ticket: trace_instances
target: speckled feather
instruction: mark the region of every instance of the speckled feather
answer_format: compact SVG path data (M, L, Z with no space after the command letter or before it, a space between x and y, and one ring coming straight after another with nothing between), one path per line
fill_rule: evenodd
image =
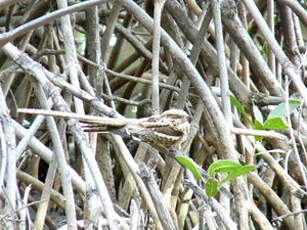
M127 126L128 131L134 136L139 138L140 140L150 144L153 144L167 148L179 146L181 144L186 141L189 131L190 125L188 119L188 114L181 110L172 109L165 112L158 116L154 116L147 118L139 119L139 121L135 124Z

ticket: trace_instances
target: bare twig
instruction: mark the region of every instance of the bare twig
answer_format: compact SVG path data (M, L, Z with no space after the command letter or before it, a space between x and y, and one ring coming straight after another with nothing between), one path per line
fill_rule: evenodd
M160 112L160 103L159 82L159 70L160 48L160 30L161 16L162 12L165 2L165 0L154 0L154 22L153 37L152 52L153 56L152 61L152 108L153 114L159 114Z
M0 34L0 46L4 46L3 45L24 34L31 30L43 25L45 25L62 16L69 14L73 12L79 11L98 4L106 3L109 0L90 0L92 1L88 1L73 5L68 7L64 9L59 10L41 17L33 20L25 24L20 26L13 30L5 33Z

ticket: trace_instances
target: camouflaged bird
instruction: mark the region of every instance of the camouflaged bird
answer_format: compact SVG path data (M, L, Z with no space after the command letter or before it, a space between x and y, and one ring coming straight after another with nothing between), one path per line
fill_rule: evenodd
M189 118L188 114L182 110L172 109L166 111L159 115L155 115L147 118L137 119L137 123L128 124L126 128L131 135L138 138L145 143L157 145L166 148L170 148L175 147L180 145L187 140L188 135L190 127Z
M85 131L94 132L109 132L117 134L121 134L123 130L129 135L138 139L143 142L156 146L167 148L175 148L180 147L181 144L187 140L188 134L190 129L189 116L185 111L176 109L171 109L164 112L159 115L155 115L145 118L135 119L99 117L100 116L82 115L71 113L43 110L25 109L19 109L19 112L24 113L37 114L76 119L89 125L85 126Z

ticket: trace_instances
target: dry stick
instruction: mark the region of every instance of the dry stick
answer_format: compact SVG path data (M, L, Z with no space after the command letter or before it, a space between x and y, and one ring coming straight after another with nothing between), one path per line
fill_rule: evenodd
M152 60L152 110L153 114L159 114L160 112L160 104L159 83L159 70L160 48L160 34L161 16L162 12L165 2L165 0L154 0L154 23L153 34L152 55L153 55Z
M271 220L274 222L282 221L282 219L283 219L290 216L295 215L302 213L307 212L307 209L302 209L301 211L295 212L294 212L287 214L276 217L275 217Z
M0 9L6 7L11 6L9 5L14 4L20 1L20 2L23 1L21 2L28 1L30 0L2 0L0 3Z
M265 230L274 230L273 226L271 225L269 221L266 217L259 209L254 203L253 201L249 201L248 208L249 208L249 212L253 219L257 224L260 228L260 229Z
M264 160L276 174L277 176L283 184L287 187L291 194L293 194L299 197L302 197L307 195L307 192L306 192L300 188L300 185L291 177L287 173L280 165L262 145L258 144L256 147L256 148L260 153L261 158L265 159Z
M114 76L128 80L133 81L144 84L149 84L153 83L151 81L146 79L140 78L125 74L115 72L109 69L106 69L106 71L109 75ZM179 92L180 90L179 88L174 86L170 85L160 82L159 83L159 87L165 88L171 90L173 90Z
M69 14L65 16L61 17L61 28L63 35L64 44L65 50L65 57L70 80L72 85L77 89L80 89L80 84L78 76L78 70L82 71L78 62L77 55L76 47L75 46L73 30ZM97 222L97 217L98 216L92 213L99 209L100 211L102 203L100 204L98 200L97 194L93 194L85 199L85 205L92 208L86 210L86 217L92 216L90 217L96 218L92 220ZM86 187L88 191L93 191L96 189L94 179L92 178L96 175L91 175L90 169L85 160L83 155L82 157L83 167L84 169L85 181L87 185ZM83 103L83 101L76 97L73 97L74 106L77 113L83 114L85 113ZM59 8L67 8L67 0L57 0L57 4ZM111 220L110 226L112 229L112 220Z
M286 5L292 9L300 19L302 23L306 26L307 26L307 16L306 9L303 8L298 1L294 0L278 0L278 3L285 5Z
M145 201L147 206L150 211L152 216L153 216L154 222L158 230L162 230L163 228L160 221L156 208L153 203L152 199L143 181L140 177L140 174L138 166L133 158L130 153L122 139L117 135L111 135L111 138L114 142L114 147L117 148L119 153L121 154L120 157L124 159L124 161L129 169L131 174L133 177L142 197Z
M272 34L275 38L275 33L274 16L275 16L274 11L274 0L267 0L267 14L268 26L272 32ZM270 49L269 48L268 55L268 64L274 76L275 76L276 71L276 67L275 56L272 50Z
M226 62L224 46L223 32L222 27L221 16L220 5L218 0L212 0L211 3L211 9L213 17L215 27L216 35L216 42L218 58L219 71L219 75L221 83L221 90L222 106L222 110L226 121L231 128L232 124L232 117L231 106L229 98L229 84L228 79Z
M144 163L140 165L140 170L141 176L145 183L147 188L150 193L156 208L163 227L163 229L176 230L175 224L174 223L164 203L163 202L163 197L155 180L154 179L152 172L150 172L147 166Z
M51 114L50 111L47 111L43 114L49 114L50 115ZM32 110L35 111L38 113L40 113L40 110ZM70 116L71 116L71 114L65 113L63 114ZM33 111L29 110L27 110L31 113ZM81 115L81 117L82 117L82 116ZM115 119L114 118L114 120L115 120Z
M116 207L117 205L120 207L124 209L123 207L122 207L118 204L116 187L115 182L115 180L116 176L115 176L113 171L114 167L113 157L111 148L111 144L104 135L99 135L97 138L96 154L96 158L98 165L100 169L103 173L103 177L106 181L106 185L110 194L110 196L113 202L116 202ZM123 175L125 175L124 172Z
M44 189L45 185L41 181L34 177L20 170L17 171L17 176L20 181L28 185L30 185L36 190L41 193ZM63 209L65 209L65 197L60 193L52 189L51 190L50 195L51 201L59 207ZM82 212L80 208L79 209L78 207L77 211L80 215Z
M113 68L117 65L120 55L122 52L123 47L124 43L124 37L120 34L117 36L116 43L112 49L111 53L108 60L108 66L106 66L110 69L115 69ZM125 18L121 26L124 28L128 27L130 22L132 18L130 14L128 14Z
M175 1L166 1L165 7L167 10L176 21L178 25L186 37L193 43L197 42L196 38L197 32L193 22L187 17L183 17L184 12L180 4ZM231 90L245 107L250 107L250 92L242 82L229 67L228 70L228 74L230 75L229 80ZM217 56L216 51L209 42L205 40L202 45L202 50L201 55L206 63L210 68L213 74L217 74L218 67L217 60Z
M307 90L304 84L298 75L298 70L291 62L285 54L273 36L270 30L265 22L254 1L247 0L243 0L246 6L253 17L255 21L269 45L271 49L272 49L276 56L276 57L287 75L292 79L294 83L304 100L305 105L307 105Z
M53 74L46 70L40 65L36 63L34 64L30 60L27 55L21 56L24 57L29 61L34 65L31 66L37 68L29 68L25 65L23 65L23 68L34 73L39 73L42 71L47 74L46 76L53 84L57 85L63 89L66 88L75 95L90 103L90 105L94 106L99 112L103 113L108 116L113 117L115 116L120 118L122 115L118 114L113 110L102 103L96 98L85 92L81 90L77 90L61 78ZM145 200L148 207L152 214L158 229L162 229L161 225L154 206L153 207L152 201L144 184L140 178L138 174L138 168L130 154L122 139L118 136L114 136L115 143L119 146L120 152L125 160L125 162L129 168L143 197ZM93 166L92 170L95 170L95 175L100 175L99 169L96 172L96 162L92 162L91 154L87 154L86 144L83 145L80 145L81 149L86 155L87 161L91 161L90 165L94 165ZM84 141L83 135L79 133L80 129L74 121L70 120L70 121L74 126L71 130L79 132L75 136L77 141L83 143ZM16 51L17 51L15 47L11 45L7 45L8 49L3 48L7 51L14 51L14 53L8 52L16 62L21 63L17 57ZM101 183L96 182L97 188L102 198L103 191L102 193ZM37 78L45 83L48 79L43 78ZM67 104L63 101L61 101L61 97L56 97L56 100L60 99L60 100L63 105ZM106 212L112 212L113 208L106 208ZM41 153L41 149L37 149L41 154L46 157L42 151ZM101 177L98 176L94 178L98 181ZM55 90L53 85L49 85L53 90ZM40 76L36 74L33 76L37 77ZM116 216L116 213L111 215ZM19 129L20 133L23 131ZM38 146L32 146L36 148ZM56 91L52 92L55 93ZM17 127L20 128L20 126ZM75 176L78 177L78 175ZM108 203L105 204L108 205Z
M236 153L231 137L229 128L225 125L225 121L221 112L209 88L193 65L183 52L178 46L165 31L161 28L161 41L164 46L170 51L174 58L177 62L180 68L189 78L194 86L201 97L205 105L208 109L213 119L216 128L220 138L221 144L224 148L228 158L236 159ZM117 0L130 12L144 25L147 30L152 31L153 25L153 21L137 4L130 0Z
M29 143L29 145L37 155L39 155L42 159L48 163L50 163L52 158L53 152L43 144L36 138L34 137L33 136ZM77 190L78 191L84 195L85 193L85 183L75 170L71 168L69 168L70 172L72 176L72 180ZM16 131L16 134L20 140L21 139L24 138L27 134L27 130L14 120L13 124Z
M249 183L253 184L266 199L277 213L280 215L288 214L291 212L290 211L287 206L278 196L259 176L255 173L250 173L247 175ZM292 229L293 225L294 227L295 225L293 217L289 217L285 219L285 223L289 229Z
M14 73L13 73L7 78L2 87L5 97L6 97L13 83L16 76L16 72ZM23 51L25 50L27 46L30 42L30 38L32 37L33 31L28 31L28 32L24 37L19 44L20 49ZM29 15L35 11L35 7L32 7L22 18L22 22L21 24L27 20L28 16ZM7 63L4 63L4 67L6 64Z
M287 74L285 77L285 88L286 86L285 94L285 98L286 110L287 118L289 126L290 134L292 145L293 150L294 158L298 165L298 171L300 172L303 179L303 182L305 186L305 191L307 191L307 182L306 175L304 169L305 169L301 159L300 158L298 151L298 149L295 138L292 126L289 109L289 80ZM291 201L292 211L297 212L301 211L301 200L295 196L291 196ZM299 230L303 230L304 228L304 216L302 215L295 215L294 218L296 224L296 228Z
M152 84L152 81L150 80L145 79L126 74L122 73L119 73L110 69L106 69L104 70L109 76L114 77L116 77L124 79L129 81L133 81L144 84ZM50 55L57 55L64 54L64 50L56 50L44 49L44 50L38 53L37 56ZM97 68L102 68L102 66L97 64L81 55L78 54L78 59L85 62L86 63ZM159 82L159 87L179 92L180 88L161 82ZM10 72L16 68L16 66L14 67L9 67L8 70L4 70ZM6 72L4 73L0 73L6 74ZM1 80L1 75L0 78Z
M3 138L5 142L1 142L2 147L3 153L6 157L7 161L4 161L6 170L6 175L5 173L6 181L6 185L2 184L1 185L7 195L7 199L5 200L5 204L6 210L10 210L15 211L16 207L16 198L17 194L16 187L17 189L16 170L16 157L15 152L16 142L15 131L12 122L13 121L9 114L9 110L6 104L5 98L3 94L1 87L0 89L0 126L1 130L0 131ZM11 221L8 226L8 229L13 229L18 226L15 226Z
M283 90L280 84L272 73L266 62L261 54L259 50L245 28L243 26L236 14L233 14L233 9L230 7L232 0L223 0L222 11L223 23L224 27L240 49L244 54L247 58L250 63L254 73L258 77L262 80L266 87L272 95L279 96L283 96Z
M237 230L238 228L236 223L231 219L229 215L225 215L225 211L224 207L220 205L220 204L216 199L211 197L209 198L207 198L202 188L201 188L190 180L186 180L185 182L185 186L186 185L194 191L194 193L202 199L212 207L212 208L217 214L220 218L223 224L226 228L226 229L233 230Z
M111 99L111 106L114 110L116 107L114 101L112 99L113 98L112 91L110 85L109 79L107 77L105 70L100 68L99 71L100 75L102 78L105 84L106 92ZM98 95L99 97L99 94Z
M43 201L33 201L35 202L28 203L25 205L15 210L16 213L21 211L21 210L29 207L33 205L35 205ZM7 215L1 215L0 220L1 224L2 223L3 219L7 218Z
M304 40L302 31L301 24L298 17L295 15L293 15L293 18L294 28L297 40L297 44L299 49L305 47L304 44ZM303 65L303 60L305 60L304 57L306 57L306 53L305 51L301 58L301 63L302 61L301 65ZM306 49L305 50L306 52Z
M299 55L298 57L299 52L295 52L295 50L299 51L298 50L297 38L296 37L295 30L293 22L293 14L289 7L283 5L279 5L278 10L279 8L280 18L280 25L282 33L284 40L284 47L285 51L287 54L290 61L298 68L300 64Z
M91 7L100 4L108 2L108 0L90 0L92 1L88 1L76 4L68 7L64 9L58 10L46 15L30 21L20 26L15 29L5 33L0 34L0 47L1 47L7 43L20 36L30 31L31 30L43 25L46 25L62 16Z
M112 118L104 117L89 115L81 115L74 113L49 110L33 109L21 108L16 111L19 113L35 114L39 115L52 116L69 119L74 119L87 123L95 124L103 126L119 127L123 127L129 123L134 121L134 119ZM279 133L277 133L273 131L257 130L253 130L240 128L236 128L232 127L231 130L232 134L259 136L273 138L283 140L287 139L285 138L287 137Z
M256 136L263 137L267 137L281 140L285 140L288 138L284 135L273 131L259 130L254 130L238 128L233 127L232 129L231 127L231 131L233 134L246 135Z
M17 160L19 159L21 155L26 149L29 144L29 143L34 136L37 130L38 130L42 123L45 119L45 117L43 116L37 116L33 122L32 123L30 128L29 128L27 133L26 136L21 139L18 144L16 148L16 156Z
M32 222L30 218L30 214L28 209L22 209L19 211L20 221L20 226L19 224L20 229L25 229L26 225L26 217L28 217L28 223L30 223ZM31 185L29 185L25 188L23 196L22 201L23 206L27 206L28 204L29 197L31 189ZM18 198L21 199L20 194L18 194Z
M113 4L113 7L110 15L108 18L107 26L105 31L101 40L101 47L102 61L106 63L108 62L107 57L107 53L108 55L110 41L115 28L117 19L119 15L121 8L119 5Z
M200 29L197 36L198 38L194 44L191 51L190 59L194 66L196 65L201 49L201 45L207 31L211 18L211 12L207 10L209 4L207 4L201 15L198 19L197 26ZM175 160L174 163L172 170L171 170L165 183L164 190L168 190L168 191L173 193L168 196L173 200L175 200L170 197L176 197L179 195L175 193L176 189L176 179L178 176L182 176L183 169ZM196 126L199 122L201 116L202 110L202 103L200 99L198 99L198 106L193 118L191 125L191 129L189 135L191 138L185 144L184 148L184 153L187 154L190 148L192 142L196 134L197 130ZM189 91L191 83L187 76L184 76L180 93L178 99L177 108L183 109L185 105ZM180 210L178 216L178 223L179 229L183 229L190 205L189 201L184 203L180 205ZM194 193L190 190L184 199L186 200L190 200ZM186 47L191 46L190 42L186 43ZM176 204L174 201L172 203ZM175 209L175 207L172 208Z
M69 79L71 83L75 88L80 89L80 85L78 77L78 69L81 69L78 62L77 57L77 53L76 48L74 42L74 37L70 16L66 15L60 18L61 22L61 28L63 35L64 44L65 50L65 56L69 78ZM81 113L84 114L83 101L78 98L74 97L74 105L76 109L77 113ZM65 0L57 0L57 4L60 9L67 8L67 1ZM85 169L85 173L87 173L87 169Z
M97 66L101 66L101 48L99 28L99 23L98 6L94 6L86 11L87 22L87 26L86 30L87 34L86 39L86 48L89 61ZM89 75L89 81L93 82L95 90L99 96L102 89L102 79L99 79L99 68L88 63L88 68L87 75ZM93 87L89 83L86 77L81 68L80 68L79 72L80 82L85 90L94 96L95 94ZM81 55L77 54L77 56L80 60Z
M202 10L197 4L195 1L196 0L187 0L186 2L188 6L193 12L194 13L198 16L200 16L203 11Z
M206 34L212 17L212 13L208 8L208 3L204 8L203 13L198 20L197 25L197 29L198 27L199 31L197 35L196 41L193 45L190 56L190 59L194 66L196 66L201 50L202 44ZM183 79L181 90L180 95L179 93L177 107L183 109L188 95L191 83L189 79L185 76ZM188 41L187 46L189 46L192 44Z
M139 58L141 57L141 54L139 52L135 52L133 53L126 58L118 65L114 68L114 71L118 72L122 72L126 69ZM147 42L144 47L149 46L150 42Z
M1 187L5 184L4 179L6 177L7 159L7 155L6 146L5 144L1 144L1 160L0 177L0 187ZM0 123L0 141L1 143L5 143L6 141L5 134L4 136L4 131L3 126L1 121Z
M113 208L111 200L108 196L108 192L102 179L101 173L93 156L91 149L88 144L85 137L84 133L82 133L80 125L74 120L70 119L68 123L76 140L80 147L82 154L85 158L91 170L91 172L94 177L95 181L102 204L103 203L105 210L104 210L110 222L110 225L114 225L117 226L117 220L124 224L121 219L116 213ZM50 83L48 79L52 78L56 78L55 75L45 69L39 64L30 59L26 54L22 53L15 47L11 44L7 44L2 48L7 55L20 65L27 71L32 73L35 78L42 84L46 86L46 89L49 95L52 94L52 98L56 106L62 110L69 111L67 104L59 93L59 89ZM91 105L98 107L98 111L103 111L113 117L115 114L113 110L106 106L96 99L96 100L90 102ZM68 86L71 90L80 95L80 93L88 99L93 98L91 95L82 91L74 89L75 88ZM65 85L65 81L62 79L57 79L58 82ZM117 227L113 228L117 230Z
M116 25L116 30L121 34L122 34L125 39L143 56L147 59L152 61L153 55L150 50L146 47L148 43L147 42L145 45L137 38L131 32L131 31L125 28L119 24ZM162 71L167 72L167 68L165 64L159 59L159 65ZM149 42L150 45L152 43L150 42Z
M241 59L240 59L242 67L242 72L241 76L242 80L248 89L250 89L250 73L249 64L247 58L241 53ZM246 9L243 3L241 1L238 3L238 7L240 19L244 28L247 28L247 22ZM233 38L232 41L234 41Z
M135 200L136 199L131 199L130 206L130 230L138 230L140 219L140 214L141 208L139 207L138 206Z
M48 116L52 116L64 118L69 119L74 119L87 123L94 123L98 125L102 125L116 127L121 127L127 125L129 119L122 119L114 118L104 117L89 115L82 115L70 112L65 112L49 110L34 109L30 109L22 108L17 110L20 113L36 114Z
M203 201L201 209L199 210L200 220L199 225L201 229L203 225L204 226L205 222L207 225L209 230L217 230L219 226L218 225L216 221L213 217L214 217L214 215L212 211L212 209L210 205L204 202Z
M40 200L41 198L42 203L40 203L38 209L37 208L37 213L35 221L35 226L37 230L42 230L45 224L45 218L47 213L50 196L52 191L52 187L54 182L55 177L57 168L56 156L57 155L53 154L52 160L50 164L47 172L47 176L46 176L44 188Z
M125 209L128 209L129 203L129 202L134 195L134 191L137 191L138 187L134 180L133 176L128 167L125 163L125 159L124 159L123 155L119 154L120 149L119 148L115 148L115 154L116 154L118 158L118 162L124 175L126 175L124 184L118 193L118 205ZM140 144L137 150L133 159L136 163L142 162L144 158L144 152L147 151L148 147L145 143L141 144ZM110 139L112 142L112 135Z
M198 101L194 115L193 119L191 123L191 127L189 135L192 137L188 139L184 147L184 151L187 152L190 148L192 144L192 142L197 133L198 129L198 125L203 111L203 104L200 99ZM180 205L180 209L178 213L178 221L179 229L182 230L184 227L185 220L189 210L189 206L190 206L189 202L184 202L184 203ZM193 193L191 189L185 194L185 198L184 196L183 200L188 201L192 199ZM207 210L204 211L207 212Z
M88 57L91 61L100 66L102 61L100 32L99 25L99 10L98 6L96 6L91 8L86 11L87 23L86 49ZM86 223L89 230L93 229L98 222L101 215L102 205L99 201L99 197L94 193L95 186L93 180L89 174L88 175L90 183L88 187L88 193L86 194L86 198L88 201L84 206L84 218ZM92 95L96 95L99 99L103 90L103 81L105 78L105 73L104 69L95 67L89 64L88 68L89 82L80 67L79 72L79 76L84 88ZM98 133L90 133L88 136L90 145L93 151L94 155L96 155L97 148L98 142L97 143ZM92 82L96 91L95 93L89 81ZM83 158L84 166L86 163ZM106 86L110 86L107 83ZM113 105L113 101L110 103ZM104 47L106 49L108 48Z
M230 128L232 127L232 117L231 106L229 98L229 85L227 71L225 52L224 46L223 31L222 26L220 5L219 0L211 0L211 10L215 27L216 37L215 36L217 54L218 58L219 73L221 93L222 109L223 114L226 121ZM240 225L240 228L244 229L248 227L248 218L246 210L245 202L240 203L241 199L237 199L238 205L237 204L238 209L238 213ZM230 199L223 195L221 195L220 200L223 205L228 213L230 213ZM244 193L239 188L237 192ZM225 185L229 188L229 182Z
M47 125L51 138L54 148L54 153L58 162L61 181L61 183L66 201L65 210L67 218L68 230L77 230L75 204L73 189L72 186L70 173L62 144L54 118L50 117L47 117ZM43 108L49 109L48 101L46 96L40 83L38 83L36 87L37 87L37 96L40 103Z
M300 158L297 145L292 126L291 118L290 117L289 98L289 88L290 86L287 75L285 78L285 83L286 91L285 98L286 110L287 118L289 126L290 135L294 152L294 157L297 162L297 163L299 166L299 170L302 175L303 180L305 187L305 191L307 191L307 180L304 168L304 166L301 159Z
M131 105L140 106L146 104L150 104L151 102L151 100L150 99L146 99L139 101L127 100L127 99L116 96L110 96L103 94L100 96L105 100L114 101L118 101L122 103Z

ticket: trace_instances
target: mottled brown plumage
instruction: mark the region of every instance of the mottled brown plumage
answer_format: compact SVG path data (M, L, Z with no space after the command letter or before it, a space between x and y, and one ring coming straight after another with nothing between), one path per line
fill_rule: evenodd
M161 115L157 115L146 118L138 119L134 122L129 123L126 127L129 133L133 136L138 138L142 141L151 144L160 146L166 148L177 147L185 141L186 141L189 132L190 126L188 119L188 114L182 110L172 109L162 113Z
M94 132L110 132L121 135L125 135L128 134L154 146L169 148L179 147L187 138L189 132L190 126L188 119L189 117L187 113L182 110L172 109L166 111L159 115L155 115L150 117L138 119L114 118L103 117L88 115L81 115L73 113L47 110L27 109L19 109L18 111L22 113L39 114L70 119L76 119L88 125L82 127L85 131Z

